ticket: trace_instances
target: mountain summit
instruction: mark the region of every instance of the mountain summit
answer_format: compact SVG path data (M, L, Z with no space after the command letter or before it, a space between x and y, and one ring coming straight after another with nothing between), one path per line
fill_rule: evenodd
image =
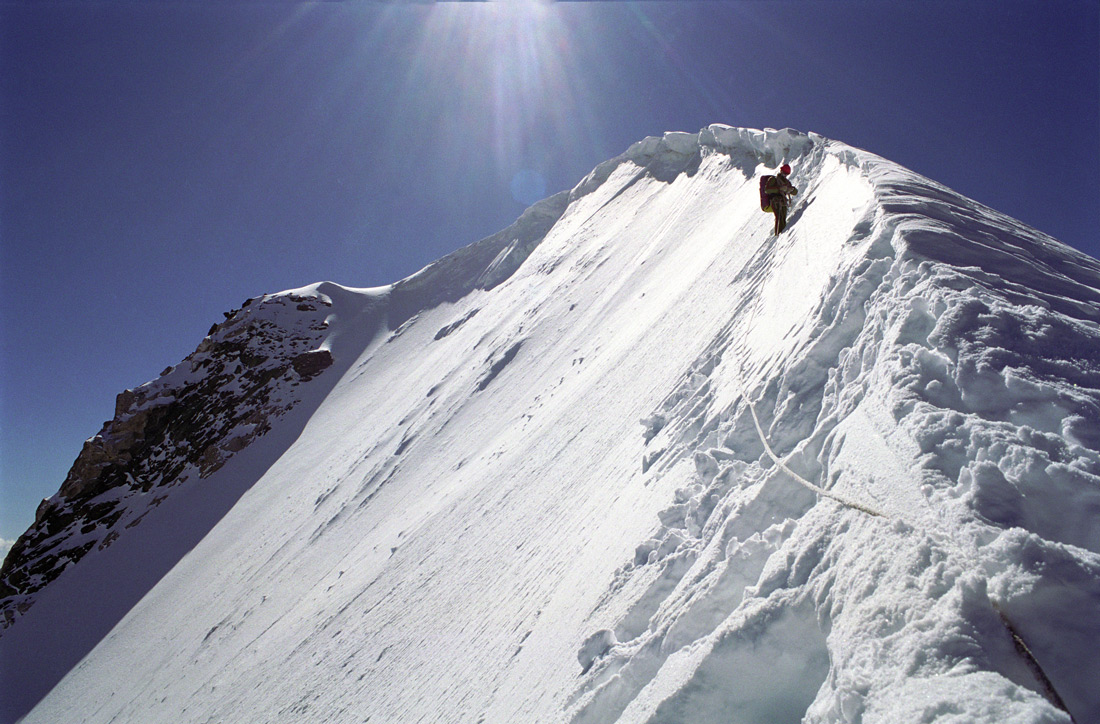
M157 380L120 395L115 416L85 447L58 494L45 502L0 571L5 721L337 722L806 723L1100 722L1100 381L1100 262L880 157L810 133L715 127L645 139L592 171L577 187L533 205L514 225L389 287L355 290L327 282L250 301L214 327L195 353ZM759 208L758 178L786 162L799 191L781 236Z

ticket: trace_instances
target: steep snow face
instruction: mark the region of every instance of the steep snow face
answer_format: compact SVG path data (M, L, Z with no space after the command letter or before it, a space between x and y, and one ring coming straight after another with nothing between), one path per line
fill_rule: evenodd
M878 157L814 135L714 127L645 140L595 170L573 192L550 199L490 247L468 248L388 290L358 293L371 313L332 322L335 383L294 439L253 444L201 482L209 486L249 478L248 491L26 718L26 722L108 721L773 722L1083 722L1100 720L1095 644L1100 632L1100 263ZM163 528L149 521L54 583L0 642L5 658L26 652L94 583L77 575L91 562L103 576L126 549ZM757 178L787 160L800 191L783 236L759 210ZM192 495L157 513L181 515L197 503Z

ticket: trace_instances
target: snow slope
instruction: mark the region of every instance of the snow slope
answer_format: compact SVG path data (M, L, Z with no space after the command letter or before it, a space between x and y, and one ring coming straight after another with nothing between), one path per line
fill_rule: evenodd
M88 598L218 489L248 482L236 501L26 718L25 722L740 722L1099 722L1100 515L1100 262L879 157L814 135L716 127L645 140L598 168L571 192L540 203L515 226L384 290L352 290L325 283L291 293L364 311L329 320L336 379L293 435L273 431L153 511L147 520L51 583L0 641L5 667L45 646ZM787 232L775 239L758 207L757 177L787 160L800 193Z

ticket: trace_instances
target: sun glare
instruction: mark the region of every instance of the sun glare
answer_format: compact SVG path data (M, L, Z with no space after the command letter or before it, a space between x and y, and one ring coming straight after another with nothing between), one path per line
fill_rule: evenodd
M438 152L430 171L436 173L443 163L451 169L463 169L471 182L510 189L517 202L527 204L576 182L597 160L622 149L610 141L618 118L630 121L640 105L670 101L654 96L652 89L671 75L678 76L682 87L710 101L717 118L730 103L712 93L713 84L686 69L666 26L646 4L561 2L549 0L491 0L484 2L306 4L288 12L285 22L251 53L237 73L255 76L255 84L266 85L278 70L268 64L268 51L286 46L292 63L328 65L328 83L317 83L315 106L307 109L339 130L392 143L411 142ZM270 86L270 96L278 96L278 86Z
M405 79L410 92L421 90L440 100L448 110L445 133L456 135L451 141L461 143L477 137L487 139L500 182L508 185L517 201L529 205L547 193L547 171L554 159L545 158L545 144L536 142L545 134L582 143L585 69L577 62L572 33L555 4L541 0L497 0L483 3L443 3L432 5L415 59Z

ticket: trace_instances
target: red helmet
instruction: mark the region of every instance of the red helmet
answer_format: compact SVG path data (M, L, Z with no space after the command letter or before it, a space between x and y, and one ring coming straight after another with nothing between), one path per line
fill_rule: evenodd
M780 167L780 172L784 174L790 174L791 172L791 167L787 164L783 164L781 168Z

